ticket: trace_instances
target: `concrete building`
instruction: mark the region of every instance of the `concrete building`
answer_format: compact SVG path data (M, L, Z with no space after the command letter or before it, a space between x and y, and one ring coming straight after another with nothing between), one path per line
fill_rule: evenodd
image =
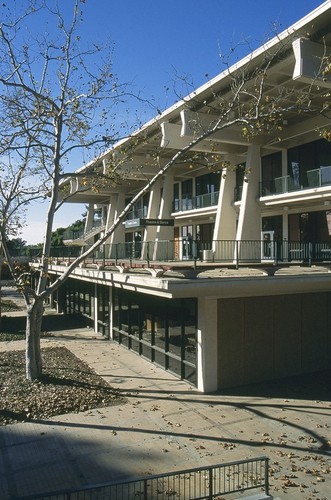
M331 276L326 265L331 261L331 142L327 141L330 124L329 95L330 90L331 2L327 1L300 21L148 123L132 136L111 148L100 158L81 168L68 184L72 196L67 201L88 204L85 233L67 235L68 254L90 245L110 228L131 200L158 172L162 174L127 211L123 221L91 259L86 260L52 298L53 305L61 311L82 314L98 331L198 387L202 391L213 391L232 386L324 369L331 368ZM84 172L92 170L97 176L107 172L109 165L119 176L95 190L85 185ZM65 258L55 255L50 270L51 280L63 272ZM253 135L243 121L249 115L255 129ZM260 119L253 121L253 106L259 107ZM162 173L170 161L172 166Z

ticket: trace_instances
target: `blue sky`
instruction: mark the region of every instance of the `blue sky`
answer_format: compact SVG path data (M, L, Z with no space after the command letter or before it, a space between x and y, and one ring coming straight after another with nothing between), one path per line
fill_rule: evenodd
M162 110L170 106L176 101L172 88L178 76L183 77L195 87L199 86L222 71L225 67L220 54L227 56L232 53L231 64L267 40L285 29L323 3L318 0L237 0L231 2L222 0L167 0L162 2L157 0L86 0L82 3L83 17L83 38L88 42L110 40L114 43L114 71L120 82L130 83L134 92L140 92L148 99L154 99L156 106ZM30 208L28 214L28 224L21 237L29 243L37 243L43 240L43 224L47 207L38 203ZM63 207L56 220L56 227L65 227L80 217L84 210L84 206L70 204ZM72 0L58 0L69 16ZM144 121L151 118L150 109L141 115Z

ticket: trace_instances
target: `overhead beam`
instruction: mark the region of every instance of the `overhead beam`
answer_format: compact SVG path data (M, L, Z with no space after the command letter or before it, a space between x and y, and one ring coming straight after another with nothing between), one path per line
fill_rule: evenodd
M194 112L188 109L180 111L180 116L182 124L181 129L181 137L195 137L211 128L216 124L220 117L212 114ZM247 147L247 140L242 135L241 130L234 130L234 126L217 131L213 134L211 139L213 142L217 142L229 144L241 145ZM231 121L231 115L227 118Z
M243 154L247 149L247 143L244 139L240 140L236 140L237 134L229 131L225 131L224 135L220 133L215 134L209 139L203 140L191 148L194 151L209 153L215 153L223 154L232 153ZM181 135L181 125L167 122L163 122L161 125L162 136L161 141L161 147L180 150L190 145L194 137L186 135L184 136Z
M309 39L299 38L293 41L292 45L295 58L295 65L292 78L295 80L301 81L305 83L311 84L315 82L322 87L331 88L331 74L323 74L323 69L326 63L326 58L330 56L330 47L310 41Z

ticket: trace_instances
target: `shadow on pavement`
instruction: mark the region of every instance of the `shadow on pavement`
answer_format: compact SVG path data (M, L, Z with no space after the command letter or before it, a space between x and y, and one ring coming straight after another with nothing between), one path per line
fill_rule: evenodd
M266 382L247 385L223 390L218 393L227 396L239 396L281 398L313 400L331 401L331 370L324 370L322 371L309 373Z
M86 327L86 319L78 315L70 315L48 314L43 317L42 326L42 332L54 332L64 330L68 330ZM15 332L24 331L26 323L26 318L25 314L20 316L3 316L2 321L2 331Z

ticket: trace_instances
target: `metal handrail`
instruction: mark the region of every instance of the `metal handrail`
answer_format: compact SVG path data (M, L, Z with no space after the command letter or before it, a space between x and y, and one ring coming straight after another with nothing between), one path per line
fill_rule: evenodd
M219 191L214 191L216 192L209 193L193 196L185 196L180 199L175 199L173 203L173 212L184 211L195 209L205 208L218 205Z
M260 182L260 197L277 195L295 191L299 191L331 185L331 166L326 166L306 171L302 182L289 175L275 178L272 180Z
M242 264L243 263L252 263L269 262L275 264L279 262L289 263L331 262L331 242L306 242L282 240L267 241L261 240L212 240L204 241L187 238L181 238L177 240L165 240L141 242L127 242L101 245L99 249L89 256L88 261L108 261L132 260L154 262L167 262L204 261ZM67 245L62 247L55 247L51 249L51 258L72 257L78 256L82 251L89 249L86 245L81 248Z
M266 498L269 494L269 461L268 457L255 458L208 466L188 469L145 477L127 481L106 483L75 490L66 490L39 495L21 497L21 500L71 500L79 498L82 493L85 500L92 500L96 498L110 498L114 500L129 500L137 497L143 500L169 500L169 494L182 500L211 500L221 495L254 490L265 493Z

